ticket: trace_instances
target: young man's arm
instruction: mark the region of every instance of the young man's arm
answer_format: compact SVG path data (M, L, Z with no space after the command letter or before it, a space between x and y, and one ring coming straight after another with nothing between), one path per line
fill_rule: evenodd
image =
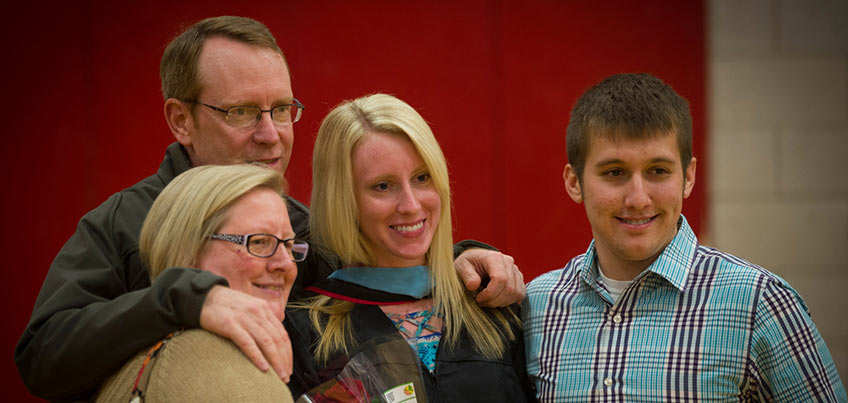
M814 324L805 304L797 292L784 283L772 279L765 286L757 305L751 349L752 362L751 369L759 372L765 385L760 385L760 393L769 401L795 401L803 396L803 400L829 402L847 402L846 392L831 356L822 338Z

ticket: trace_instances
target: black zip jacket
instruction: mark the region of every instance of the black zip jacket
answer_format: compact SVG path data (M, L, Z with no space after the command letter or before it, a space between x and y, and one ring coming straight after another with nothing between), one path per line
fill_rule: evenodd
M494 402L517 403L535 400L526 371L523 335L519 326L512 325L517 338L508 347L505 356L497 359L489 359L474 350L472 342L464 332L454 349L449 347L443 340L439 343L434 372L422 370L428 402ZM295 399L305 392L338 375L348 360L341 354L330 358L329 364L318 363L314 358L314 347L319 337L308 317L308 309L287 309L284 324L292 342L294 361L294 372L288 385ZM378 306L357 304L351 312L353 335L360 345L377 338L396 338L402 340L402 336ZM354 356L358 351L355 347L349 356Z

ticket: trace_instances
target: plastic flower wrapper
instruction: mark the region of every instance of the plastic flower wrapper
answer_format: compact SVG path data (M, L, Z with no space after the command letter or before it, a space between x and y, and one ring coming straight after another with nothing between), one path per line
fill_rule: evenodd
M297 403L327 403L331 402L354 403L423 403L427 402L420 361L418 357L403 338L386 336L370 340L359 347L336 377L312 389L298 398Z

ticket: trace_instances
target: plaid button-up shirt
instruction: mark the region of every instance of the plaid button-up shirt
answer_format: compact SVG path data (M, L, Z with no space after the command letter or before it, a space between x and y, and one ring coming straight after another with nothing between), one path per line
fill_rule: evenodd
M528 372L536 388L537 397L544 402L594 401L598 402L681 401L847 401L846 393L829 352L813 322L800 295L781 278L759 267L731 255L701 245L682 215L677 235L656 260L634 280L615 304L599 278L593 241L585 254L575 257L564 268L545 273L529 283L523 312Z

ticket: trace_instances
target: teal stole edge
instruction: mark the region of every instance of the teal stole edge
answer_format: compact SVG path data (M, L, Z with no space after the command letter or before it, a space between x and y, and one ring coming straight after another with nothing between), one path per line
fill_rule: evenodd
M416 299L420 299L431 294L432 290L432 284L428 266L418 266L393 268L381 267L348 267L334 271L328 278L358 285L370 289L412 297Z

